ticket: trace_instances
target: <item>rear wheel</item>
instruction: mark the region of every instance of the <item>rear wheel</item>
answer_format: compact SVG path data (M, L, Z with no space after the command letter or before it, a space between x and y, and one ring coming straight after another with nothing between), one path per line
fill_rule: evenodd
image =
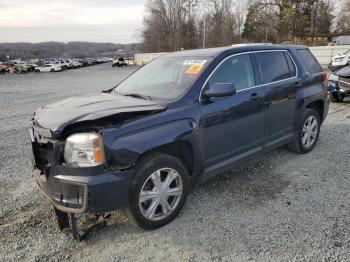
M53 69L51 69L50 72L55 72L55 70Z
M315 146L318 140L319 136L321 123L319 113L312 109L306 109L299 125L297 140L289 145L289 148L296 153L303 154L311 152Z
M155 153L147 156L139 162L130 192L130 201L127 213L128 217L138 226L144 229L155 229L165 225L173 220L180 212L186 200L189 186L189 176L187 170L182 163L178 159L166 154L159 153Z

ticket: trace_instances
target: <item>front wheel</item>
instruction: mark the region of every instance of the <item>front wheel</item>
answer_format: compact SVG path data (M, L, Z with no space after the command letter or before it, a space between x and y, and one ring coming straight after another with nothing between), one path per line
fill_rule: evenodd
M189 177L188 172L184 165L177 158L161 153L153 153L140 160L136 168L136 171L130 192L130 202L127 211L127 215L135 224L141 228L150 230L161 227L172 221L180 212L187 198L189 187Z
M343 102L343 101L345 97L345 95L343 94L341 94L337 92L332 92L330 98L331 96L331 101L334 102Z
M298 129L297 140L289 145L289 148L296 153L303 154L311 152L315 146L318 140L320 132L320 128L321 124L320 117L318 112L312 109L306 109L302 118L299 125Z

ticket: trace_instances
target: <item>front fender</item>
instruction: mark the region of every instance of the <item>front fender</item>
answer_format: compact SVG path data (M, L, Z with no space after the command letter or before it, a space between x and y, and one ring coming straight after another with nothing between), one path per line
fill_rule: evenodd
M117 166L127 168L133 165L141 155L148 151L163 145L178 141L186 141L190 143L193 148L199 145L192 145L198 143L197 125L192 119L181 119L145 129L126 134L115 138L114 130L110 130L103 132L106 158L107 162L112 166Z

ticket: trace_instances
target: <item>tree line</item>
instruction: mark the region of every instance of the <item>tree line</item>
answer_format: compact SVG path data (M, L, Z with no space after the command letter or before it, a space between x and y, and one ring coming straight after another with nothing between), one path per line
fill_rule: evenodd
M143 28L141 32L142 47L144 52L161 52L208 47L215 47L247 42L295 43L297 38L303 38L307 37L310 45L316 44L317 36L325 36L334 33L350 33L350 0L250 0L246 3L236 0L148 0L144 17Z

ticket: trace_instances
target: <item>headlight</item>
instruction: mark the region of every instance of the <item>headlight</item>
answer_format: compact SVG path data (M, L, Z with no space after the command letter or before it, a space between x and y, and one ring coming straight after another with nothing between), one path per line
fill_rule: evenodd
M64 155L65 163L69 165L77 166L81 167L96 166L103 163L105 159L104 157L103 142L102 136L95 133L82 133L78 134L75 134L68 137L66 141Z
M335 82L338 82L339 78L340 77L334 74L332 74L330 75L328 80Z

